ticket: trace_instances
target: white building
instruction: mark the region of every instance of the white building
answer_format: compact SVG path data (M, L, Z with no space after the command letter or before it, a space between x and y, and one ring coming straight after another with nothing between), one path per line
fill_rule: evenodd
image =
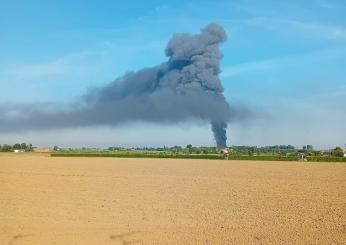
M16 153L24 152L24 150L16 149L13 151Z

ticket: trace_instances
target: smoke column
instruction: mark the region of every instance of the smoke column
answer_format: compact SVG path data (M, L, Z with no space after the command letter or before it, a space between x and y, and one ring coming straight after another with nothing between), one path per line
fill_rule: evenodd
M37 104L25 105L0 106L0 131L7 132L17 132L23 130L37 130L91 126L114 126L128 122L143 121L164 124L171 124L179 122L195 120L202 120L210 122L217 146L226 147L226 127L232 116L231 110L223 95L223 88L218 76L220 72L219 64L222 56L218 46L227 40L226 33L220 25L211 22L197 34L175 34L168 43L165 52L169 60L155 67L142 69L136 72L130 72L112 82L104 87L95 89L85 94L75 103L70 105L66 108L59 105L53 105L49 107Z
M227 141L226 133L227 123L223 121L214 122L216 121L212 122L211 123L212 129L216 143L217 146L220 147L226 147L226 139Z

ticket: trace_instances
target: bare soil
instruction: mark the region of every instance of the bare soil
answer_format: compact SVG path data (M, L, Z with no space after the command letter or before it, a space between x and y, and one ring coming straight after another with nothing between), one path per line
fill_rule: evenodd
M0 245L36 244L153 244L346 244L346 164L320 163L270 162L198 160L160 159L79 158L53 158L43 154L0 154Z

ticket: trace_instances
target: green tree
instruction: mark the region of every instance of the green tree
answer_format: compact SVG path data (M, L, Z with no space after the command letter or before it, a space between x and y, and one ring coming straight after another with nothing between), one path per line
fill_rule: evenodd
M333 150L332 151L332 155L336 157L343 157L344 155L344 153L341 147L337 147Z
M193 145L189 144L185 147L188 149L189 153L193 152L192 151L192 146Z
M33 151L33 147L31 143L28 145L27 144L26 151L29 152Z
M10 145L5 144L5 145L2 146L1 151L4 152L12 152L13 151L13 147Z
M20 147L21 146L20 150L21 149L22 150L26 150L27 148L27 144L25 143L21 143Z

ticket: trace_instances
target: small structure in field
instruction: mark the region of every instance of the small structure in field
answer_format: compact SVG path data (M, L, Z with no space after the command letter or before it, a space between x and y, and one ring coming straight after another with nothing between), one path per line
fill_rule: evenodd
M307 162L307 158L305 154L301 153L299 153L298 156L298 161L302 161Z
M19 153L26 152L24 150L20 149L16 149L15 148L14 153Z

